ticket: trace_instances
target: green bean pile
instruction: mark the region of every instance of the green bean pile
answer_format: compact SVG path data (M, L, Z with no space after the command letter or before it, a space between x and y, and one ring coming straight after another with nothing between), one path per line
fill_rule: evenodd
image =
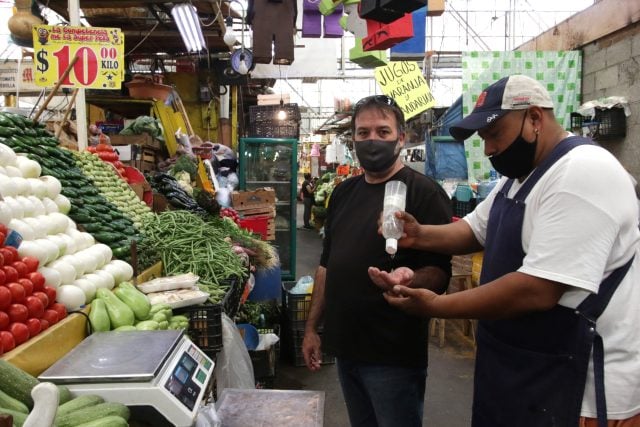
M210 294L209 300L213 303L221 302L228 289L228 283L224 283L225 280L234 278L242 280L247 270L242 264L240 257L233 252L230 244L225 240L226 236L223 230L211 226L206 223L198 216L186 211L175 210L164 212L146 219L143 225L145 237L145 243L159 253L162 261L165 275L176 275L190 272L199 276L199 285L200 289Z

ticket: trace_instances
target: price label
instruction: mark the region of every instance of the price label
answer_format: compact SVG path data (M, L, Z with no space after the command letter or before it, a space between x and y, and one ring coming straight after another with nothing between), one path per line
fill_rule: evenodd
M78 59L62 82L62 86L98 89L120 89L124 75L124 36L119 29L111 28L37 25L33 27L34 52L35 56L34 67L34 79L37 86L52 87L60 80L75 56Z

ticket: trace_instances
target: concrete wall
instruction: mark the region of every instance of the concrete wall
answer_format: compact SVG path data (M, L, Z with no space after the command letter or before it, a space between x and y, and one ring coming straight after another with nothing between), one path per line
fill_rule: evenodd
M640 182L640 22L636 22L623 29L582 46L583 53L582 102L610 96L623 96L627 98L631 111L626 123L627 128L626 137L609 141L598 141L606 148L615 155L633 176Z

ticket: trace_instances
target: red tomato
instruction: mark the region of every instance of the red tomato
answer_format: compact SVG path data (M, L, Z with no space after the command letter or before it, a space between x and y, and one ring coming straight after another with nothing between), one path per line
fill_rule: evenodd
M33 295L34 296L40 299L44 306L44 307L48 307L49 305L49 298L45 292L37 291L38 292L34 292Z
M30 337L33 337L40 333L42 329L42 326L39 318L29 318L26 323L27 326L29 330L29 333Z
M31 295L26 298L25 305L28 309L29 317L36 318L41 318L44 313L45 307L41 299L36 296Z
M55 288L48 286L45 285L44 287L44 291L46 294L49 300L49 305L53 304L55 302L57 293Z
M2 311L0 311L0 330L6 330L8 327L10 323L10 319L8 314L6 312Z
M4 259L4 264L10 264L15 261L16 258L14 258L13 253L10 249L7 249L10 247L4 247L0 248L0 255L1 253Z
M29 272L27 266L24 262L20 261L15 261L10 265L13 267L17 270L18 274L18 277L21 278L25 277Z
M19 260L20 258L17 248L16 248L12 246L4 246L5 250L6 249L12 254L13 258L10 262L12 262ZM9 262L5 258L5 262Z
M15 340L12 334L8 331L0 331L0 340L1 340L3 344L3 348L5 353L15 348L16 344L15 345Z
M29 279L25 278L21 278L16 282L22 285L25 291L25 296L28 296L32 294L34 289L34 285L33 284Z
M58 314L58 319L60 320L64 319L67 315L67 311L65 306L63 304L59 303L55 303L51 305L50 309L51 309L55 310Z
M59 317L58 312L52 309L46 309L42 317L42 319L46 320L50 324L48 325L53 325L59 321Z
M5 265L5 266L1 267L5 274L6 282L15 282L19 277L18 272L14 267ZM4 250L0 247L0 251Z
M41 273L37 272L33 272L28 274L26 278L30 280L31 281L33 285L34 291L43 291L44 289L45 279L43 275Z
M4 242L6 239L6 233L4 233L0 232L0 244L4 244Z
M48 321L44 319L39 319L41 326L41 332L49 328L49 326L50 326Z
M14 282L5 285L10 291L12 295L12 302L17 303L22 303L24 300L26 296L25 289L20 283Z
M10 318L11 322L24 322L28 319L29 315L28 314L28 310L26 306L22 304L11 304L7 312Z
M17 323L12 323L9 327L9 332L13 335L16 345L19 345L25 342L30 338L29 333L29 329L25 323L15 322Z
M28 257L23 257L21 261L27 266L28 272L29 273L35 272L37 269L39 265L39 260L34 257L30 257L26 256Z
M5 283L6 283L6 276L4 270L3 271L0 267L0 284L1 285ZM2 262L0 262L0 266L1 268L2 266ZM0 254L0 258L2 257Z
M0 286L0 310L6 310L10 305L12 301L12 295L10 289L5 286Z
M6 235L7 235L9 230L4 224L0 224L0 232Z

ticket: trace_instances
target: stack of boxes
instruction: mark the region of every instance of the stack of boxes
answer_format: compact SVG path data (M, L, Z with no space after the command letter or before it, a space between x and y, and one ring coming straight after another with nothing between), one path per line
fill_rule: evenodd
M240 217L240 226L261 235L262 240L271 241L275 240L275 191L271 188L262 188L251 191L237 192L232 192L232 201L233 207L238 213Z

